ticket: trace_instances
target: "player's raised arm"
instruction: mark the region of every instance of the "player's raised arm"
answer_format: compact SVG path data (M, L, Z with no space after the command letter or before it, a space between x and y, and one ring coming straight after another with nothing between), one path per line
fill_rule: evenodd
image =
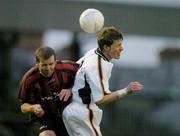
M99 104L104 104L109 103L113 101L117 100L133 92L135 92L139 91L143 89L143 85L138 82L130 82L127 87L128 88L126 88L119 90L113 92L109 94L104 96L102 100L101 98L101 100L96 102L96 104L101 105Z

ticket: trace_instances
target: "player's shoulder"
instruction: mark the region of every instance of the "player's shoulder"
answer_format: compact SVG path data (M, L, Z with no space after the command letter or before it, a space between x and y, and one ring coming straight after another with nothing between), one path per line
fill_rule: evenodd
M96 48L92 49L85 53L85 54L81 59L80 57L79 62L82 61L89 61L94 60L97 56L95 53L96 49L94 49Z
M66 64L73 65L77 63L75 61L67 60L63 60L62 59L61 64Z
M85 66L96 66L97 64L98 57L95 53L91 53L93 54L90 54L86 56L85 57L83 61Z
M32 67L28 70L26 71L23 77L27 78L32 76L33 75L39 74L38 73L38 68L35 66Z
M40 75L38 71L38 68L35 66L34 66L28 70L23 76L21 82L28 81L28 82L32 82L37 79Z
M60 61L57 61L57 63L55 67L55 68L60 70L71 69L78 68L79 66L79 64L74 61L68 60L64 60Z

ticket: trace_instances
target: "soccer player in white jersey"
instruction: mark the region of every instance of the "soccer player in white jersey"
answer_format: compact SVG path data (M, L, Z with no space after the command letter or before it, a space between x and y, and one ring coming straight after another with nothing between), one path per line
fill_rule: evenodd
M102 136L100 129L100 124L102 117L102 110L97 106L100 104L109 103L109 102L117 100L130 93L142 90L143 85L138 82L131 82L123 89L111 92L109 89L109 81L111 74L111 72L113 65L110 61L112 59L119 59L121 52L123 49L122 45L123 37L122 33L113 27L104 27L97 35L98 48L90 51L86 53L84 57L81 58L78 62L81 66L77 73L74 85L72 89L73 97L72 103L69 104L65 109L63 113L63 119L68 132L70 136Z

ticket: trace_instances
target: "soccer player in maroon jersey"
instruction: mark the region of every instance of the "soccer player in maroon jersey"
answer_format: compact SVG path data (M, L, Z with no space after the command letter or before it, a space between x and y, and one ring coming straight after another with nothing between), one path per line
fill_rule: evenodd
M24 113L31 113L31 120L38 123L40 125L39 130L39 136L68 136L66 129L62 120L62 111L66 105L70 102L71 94L71 88L74 82L75 75L78 69L78 65L74 62L70 61L62 62L64 61L57 61L55 53L53 49L49 47L41 47L36 50L35 54L36 60L36 65L26 72L23 77L20 83L19 93L18 97L20 101L21 106L21 111Z

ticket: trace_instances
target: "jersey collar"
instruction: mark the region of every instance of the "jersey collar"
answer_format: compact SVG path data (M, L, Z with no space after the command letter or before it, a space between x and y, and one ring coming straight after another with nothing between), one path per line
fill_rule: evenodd
M98 47L95 51L96 54L101 57L105 60L109 62L109 60L102 52Z

